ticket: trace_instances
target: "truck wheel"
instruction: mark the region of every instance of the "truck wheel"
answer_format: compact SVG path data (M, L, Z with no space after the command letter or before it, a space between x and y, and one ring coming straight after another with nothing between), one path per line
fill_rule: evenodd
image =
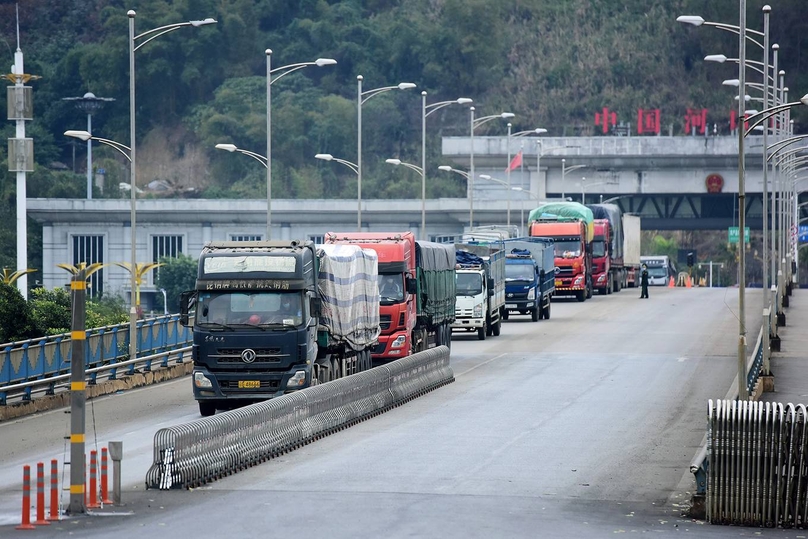
M530 310L531 318L532 322L537 322L541 317L541 312L540 314L539 308L535 307Z
M613 276L610 275L606 291L608 296L608 294L612 294L614 285L614 281Z
M216 406L215 402L211 401L199 401L198 403L199 407L200 415L204 417L214 416L216 410Z
M586 290L581 290L576 293L576 297L578 302L583 302L587 299L587 294Z
M504 310L502 314L502 319L504 320L508 320L509 316L509 312L508 310Z
M478 337L479 340L485 340L487 335L487 329L486 327L482 327L477 329Z
M445 344L449 349L451 351L452 336L452 332L451 328L448 324L444 326L445 334L446 339Z
M499 336L501 332L501 320L497 320L497 321L492 327L492 332L493 336Z
M549 320L551 315L551 303L549 300L546 305L546 307L542 307L543 315L544 313L544 318L545 320Z

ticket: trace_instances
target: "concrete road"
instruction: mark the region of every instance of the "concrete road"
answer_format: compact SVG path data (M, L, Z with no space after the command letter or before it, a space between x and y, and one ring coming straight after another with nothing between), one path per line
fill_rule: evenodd
M752 530L708 526L680 516L694 482L687 469L705 434L707 398L723 398L737 373L737 289L652 289L650 300L638 300L639 291L629 290L584 302L554 301L550 321L529 322L529 317L513 317L503 325L502 335L479 342L475 334L455 333L451 358L457 381L382 415L249 470L193 491L143 491L145 473L151 461L151 438L159 428L199 417L187 379L96 400L87 412L88 450L93 440L124 440L124 506L102 512L132 512L129 516L71 518L30 535L51 535L61 530L97 537L131 537L175 535L253 537L280 536L320 537L598 537L620 532L690 533L695 536L734 537ZM0 524L19 523L21 465L67 456L69 449L62 438L69 430L69 415L56 411L0 425ZM747 292L750 350L760 327L760 291Z

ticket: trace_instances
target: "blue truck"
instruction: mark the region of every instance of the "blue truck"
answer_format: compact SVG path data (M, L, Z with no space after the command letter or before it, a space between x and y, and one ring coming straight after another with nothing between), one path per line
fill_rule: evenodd
M551 318L551 299L555 290L555 274L554 243L552 239L532 237L505 239L505 249L506 301L503 313L503 319L507 320L511 312L523 315L530 314L532 321Z

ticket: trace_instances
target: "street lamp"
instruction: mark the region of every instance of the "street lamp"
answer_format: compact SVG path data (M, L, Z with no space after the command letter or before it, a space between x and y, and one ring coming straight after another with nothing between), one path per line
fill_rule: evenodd
M583 168L585 168L588 166L583 164L575 165L570 167L566 167L566 161L563 157L561 161L562 165L561 190L561 198L564 199L565 197L565 179L566 173Z
M453 172L462 176L467 180L467 184L471 182L471 177L470 173L457 169L447 165L443 165L438 167L439 170L444 171ZM472 227L473 217L472 209L470 204L469 217L469 229L473 228Z
M475 107L470 107L470 170L468 178L468 182L470 194L470 222L469 229L473 228L473 210L474 194L473 190L474 174L474 129L487 122L496 118L506 119L513 118L515 115L509 112L503 112L498 114L481 117L475 119Z
M535 198L538 206L540 201L538 194L520 187L511 187L511 190L515 191L524 192L530 196ZM521 235L524 236L525 234L524 227L525 223L524 218L524 197L520 206L520 223Z
M331 154L320 153L315 155L315 158L326 161L333 161L341 164L351 169L359 177L359 170L358 165L354 163L346 160L333 157ZM359 231L361 232L361 228Z
M131 159L130 155L131 149L127 146L112 140L104 138L92 136L90 132L78 130L69 130L64 133L65 136L79 139L86 142L95 141L111 147L120 153L131 163Z
M240 153L248 156L252 158L261 163L264 167L269 168L268 164L268 160L265 156L246 150L239 148L232 144L228 144L220 143L215 145L215 148L233 153ZM268 206L269 204L269 197L268 199ZM269 216L269 209L268 211L268 218Z
M271 160L271 85L284 76L288 74L306 67L311 66L320 67L337 64L336 60L327 58L319 58L312 62L307 62L292 64L271 69L271 61L272 49L265 49L266 61L266 88L267 110L267 146L266 157L267 193L267 240L271 240L271 170L272 172ZM273 80L271 75L275 73L279 73Z
M494 178L486 174L482 174L478 177L503 185L507 188L507 209L508 213L507 224L508 229L510 229L510 214L511 192L512 190L509 181L504 181ZM508 172L510 172L510 165L508 168Z
M362 175L362 105L368 100L374 96L395 89L403 90L415 88L417 84L405 82L399 83L398 85L382 87L370 90L362 90L363 75L357 77L357 123L358 127L357 138L357 156L356 171L358 176L357 185L357 230L361 233L361 203L362 197L361 193Z
M507 213L507 225L510 226L510 209L511 167L511 138L516 138L534 134L539 135L547 133L547 129L543 128L535 128L531 130L527 130L511 133L512 125L509 121L507 125L508 130L507 139L507 187L509 191ZM538 175L541 169L537 167L537 173ZM524 160L524 155L522 155L522 160Z
M74 101L77 109L87 114L87 132L92 134L92 114L100 110L106 102L114 101L114 98L102 98L96 97L92 92L86 92L83 97L71 97L61 99L64 101ZM87 200L92 199L92 145L90 140L86 138L87 144Z
M390 159L386 159L386 163L396 166L400 165L415 171L421 176L422 182L422 214L421 231L420 236L423 241L425 238L424 228L425 226L425 189L423 189L425 182L425 172L423 168L412 164L400 161L399 159L392 158Z
M453 104L469 104L474 101L469 98L459 98L455 100L439 102L427 105L426 100L427 92L423 90L422 94L422 157L421 164L422 188L422 202L421 237L422 241L426 239L425 232L425 210L426 188L426 178L425 174L426 168L426 155L425 151L426 143L426 118L431 114L437 110Z
M592 186L601 185L603 185L607 183L609 183L604 181L596 182L586 183L586 178L582 176L581 183L581 189L582 199L581 204L585 206L585 189L586 185Z

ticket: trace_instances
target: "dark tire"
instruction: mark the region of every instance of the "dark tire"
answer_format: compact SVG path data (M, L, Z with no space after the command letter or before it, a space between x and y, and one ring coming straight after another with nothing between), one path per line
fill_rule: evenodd
M606 291L608 296L608 294L612 294L614 286L614 283L613 276L610 275L607 285Z
M604 288L601 288L597 289L599 295L606 295L608 292L608 287Z
M543 315L544 313L544 318L545 320L549 320L551 316L551 303L549 300L546 305L546 307L542 307Z
M501 333L501 320L497 320L497 321L492 327L492 332L493 336L499 336Z
M479 328L477 329L478 339L481 340L485 340L487 335L487 330L484 326L483 328Z
M540 310L537 306L536 308L531 309L530 313L531 315L531 319L533 322L537 322L538 320L542 318Z
M452 332L451 328L448 324L444 326L446 340L445 344L451 351L452 337Z
M578 302L584 302L586 299L587 295L586 290L581 290L576 293L576 298Z
M212 401L199 401L198 403L199 407L200 415L204 417L209 417L214 415L216 411L216 403Z
M502 319L504 320L508 320L509 318L509 314L510 314L508 310L504 310L502 314Z

